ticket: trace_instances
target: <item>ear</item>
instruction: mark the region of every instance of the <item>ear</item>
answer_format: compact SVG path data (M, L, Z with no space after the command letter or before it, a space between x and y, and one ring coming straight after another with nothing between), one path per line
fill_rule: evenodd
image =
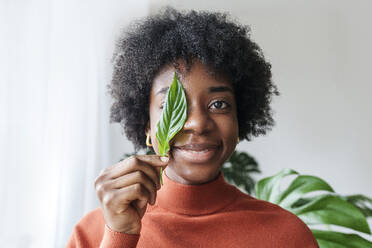
M151 131L150 124L150 121L148 121L146 126L145 133L146 137Z

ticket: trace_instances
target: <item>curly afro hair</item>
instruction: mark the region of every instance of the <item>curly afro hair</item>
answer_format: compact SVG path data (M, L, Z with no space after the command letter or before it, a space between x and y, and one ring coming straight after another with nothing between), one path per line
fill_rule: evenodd
M114 101L110 111L110 123L117 122L121 124L127 137L134 145L136 151L145 148L145 129L149 120L149 109L150 93L153 80L159 71L165 66L173 64L177 70L179 59L183 62L188 73L193 63L197 58L207 69L209 74L214 76L221 75L228 79L234 88L236 101L240 140L246 139L250 141L252 136L258 136L265 133L273 127L275 123L270 106L272 95L281 95L272 81L271 66L265 59L259 46L250 39L250 28L233 22L227 13L196 11L192 10L187 12L178 11L170 7L167 7L156 14L134 22L122 32L116 44L112 61L113 65L113 75L111 83L108 87L109 94L113 97Z

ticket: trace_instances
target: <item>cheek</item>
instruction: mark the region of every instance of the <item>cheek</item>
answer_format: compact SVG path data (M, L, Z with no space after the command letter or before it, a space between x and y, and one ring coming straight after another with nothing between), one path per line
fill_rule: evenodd
M154 112L156 111L151 111L150 117L151 123L151 140L152 146L156 154L159 154L159 151L158 146L159 148L158 142L156 138L157 123L158 123L160 117L161 111L160 113Z
M238 128L234 126L230 126L230 128L227 127L227 125L223 127L223 130L221 130L221 135L223 132L223 138L226 143L230 146L235 145L236 140L237 142L238 132L236 131L237 129Z
M238 125L237 118L234 116L230 116L219 120L219 121L218 127L219 125L219 129L225 140L229 140L233 142L236 140L239 132L238 129Z
M158 142L156 138L156 123L153 127L152 125L151 132L151 140L152 146L156 154L158 154L159 149L158 148Z
M225 121L219 123L219 131L222 139L225 144L225 149L227 153L234 151L237 143L238 133L239 135L238 124L236 118L230 117L229 119L223 120Z

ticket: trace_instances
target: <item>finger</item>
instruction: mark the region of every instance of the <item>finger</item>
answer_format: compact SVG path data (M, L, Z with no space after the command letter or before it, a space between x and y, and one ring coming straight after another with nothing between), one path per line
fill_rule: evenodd
M132 201L136 200L136 205L141 209L145 207L150 201L150 192L141 184L138 183L118 190L118 194L122 194L128 196L125 199L126 203L132 202Z
M140 208L143 208L146 203L150 202L150 194L144 186L139 183L137 183L117 190L113 190L110 194L106 194L102 202L106 208L112 209L115 213L119 214L125 211L130 204L134 201L137 201L141 205Z
M136 157L142 161L150 164L153 166L159 167L163 167L167 165L169 160L169 157L165 156L153 155L137 155Z
M132 202L131 205L136 209L138 214L139 214L139 215L141 219L146 211L147 207L147 202L145 201L136 200ZM142 207L143 206L145 207Z
M157 178L157 182L159 182L160 178L160 169L162 168L164 172L164 170L167 166L169 161L169 157L156 155L142 155L138 156L138 160L139 159L145 163L150 164L152 165L152 169L153 167L157 172L158 177ZM159 162L160 160L160 164Z
M144 172L140 171L136 171L131 173L127 174L115 179L110 182L110 185L112 189L118 189L126 187L134 184L139 183L145 186L148 191L151 194L150 203L152 205L155 203L157 191L157 184L154 183L152 179L147 176Z
M148 176L156 186L157 189L160 189L159 176L159 174L156 169L152 166L140 160L138 160L130 164L129 163L126 167L122 168L122 171L117 174L113 176L113 179L116 179L121 177L127 174L134 173L132 172L140 171Z
M158 180L159 182L159 178L161 169L161 167L164 172L164 169L168 166L169 158L169 151L167 156L151 155L155 157L151 157L148 155L146 155L139 157L140 160L146 162L146 163L150 163L157 172L158 176ZM151 161L155 161L155 164L151 164ZM159 159L162 162L158 164Z
M167 162L162 162L159 158L159 156L155 155L157 157L154 157L151 155L144 155L142 156L133 156L130 158L126 159L124 163L120 163L114 168L108 173L110 173L109 178L114 179L121 176L129 173L135 171L140 170L147 174L156 184L159 180L159 177L160 167L164 167L164 169L167 165ZM152 157L153 158L146 158L147 156L152 156ZM158 160L155 162L153 161Z

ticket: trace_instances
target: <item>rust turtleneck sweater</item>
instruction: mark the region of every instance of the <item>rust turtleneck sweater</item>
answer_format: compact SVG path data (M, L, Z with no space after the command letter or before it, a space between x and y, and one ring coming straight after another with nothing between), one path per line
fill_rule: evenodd
M85 215L75 227L68 243L67 248L77 247L82 248L94 247L107 248L130 248L134 247L145 248L193 248L197 247L234 248L318 248L317 243L309 228L296 216L278 206L265 201L262 201L243 193L238 189L225 181L221 172L216 180L200 185L184 185L171 180L163 173L164 184L158 192L155 206L148 205L147 210L142 220L142 229L140 235L134 235L116 232L106 226L101 209L97 208Z

